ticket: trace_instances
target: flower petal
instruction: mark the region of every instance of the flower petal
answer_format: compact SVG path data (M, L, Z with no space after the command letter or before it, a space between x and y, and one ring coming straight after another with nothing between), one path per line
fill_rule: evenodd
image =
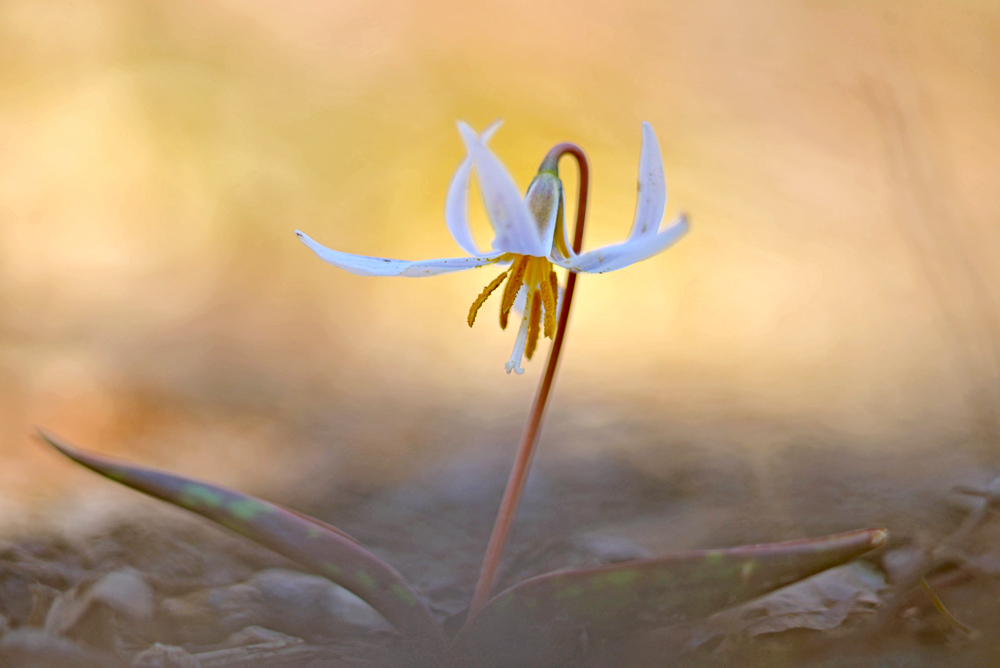
M459 166L451 182L446 199L445 212L445 220L449 231L459 246L471 255L481 255L482 253L472 237L467 215L468 207L468 201L469 181L473 163L471 157L467 157ZM486 144L503 122L498 119L485 129L479 139L481 143Z
M483 144L472 129L465 123L459 122L458 127L474 165L487 213L496 233L492 246L494 250L540 257L547 256L547 251L543 245L537 228L512 178L498 158Z
M465 270L496 262L502 254L498 251L471 257L466 257L417 261L398 260L355 255L336 251L319 244L300 231L296 231L296 236L323 261L354 274L365 276L393 276L424 277Z
M661 153L656 136L648 122L642 122L643 137L639 168L637 200L634 221L628 239L633 239L656 233L663 217L667 196Z
M620 244L608 246L584 253L568 260L552 259L556 264L572 271L586 273L603 273L617 270L646 259L664 250L682 236L688 229L686 214L681 214L671 226L656 234L648 234L628 240Z

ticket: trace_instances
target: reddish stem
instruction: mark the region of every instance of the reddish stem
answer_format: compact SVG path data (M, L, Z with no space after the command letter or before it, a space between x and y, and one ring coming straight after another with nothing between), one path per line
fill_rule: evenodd
M468 615L470 621L489 600L492 591L499 562L522 497L549 396L554 382L561 351L565 338L577 276L575 272L569 272L560 310L557 328L546 363L545 371L537 390L519 446L486 552ZM545 161L556 163L563 155L573 155L579 167L578 205L573 250L577 254L581 252L586 214L589 180L589 166L584 152L574 144L565 143L556 146L547 155Z

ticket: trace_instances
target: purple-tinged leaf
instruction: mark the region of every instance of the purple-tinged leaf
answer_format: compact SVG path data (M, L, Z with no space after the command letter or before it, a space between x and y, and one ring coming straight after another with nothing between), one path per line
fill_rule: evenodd
M453 645L458 656L479 666L520 665L551 665L565 659L585 631L591 641L662 623L674 617L696 618L753 598L851 560L886 542L887 532L882 529L868 529L810 539L716 550L695 551L580 570L550 573L527 580L497 595L460 632Z
M440 654L445 645L444 636L420 597L398 572L345 533L320 521L275 504L257 499L225 488L188 479L169 473L135 465L121 460L83 451L48 433L40 430L43 439L71 459L114 481L201 515L279 553L356 594L386 618L403 635L425 646L429 652Z

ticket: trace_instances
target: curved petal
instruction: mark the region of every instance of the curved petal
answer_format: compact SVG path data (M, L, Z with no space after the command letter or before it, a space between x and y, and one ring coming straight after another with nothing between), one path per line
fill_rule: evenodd
M550 258L555 264L572 271L582 273L603 273L617 270L649 258L667 248L683 235L688 229L686 214L681 214L671 226L655 235L651 234L628 240L620 244L608 246L584 253L568 260L557 258Z
M663 217L667 196L661 153L656 136L648 122L642 122L643 137L639 168L637 200L633 224L628 237L630 240L656 233Z
M319 244L300 231L296 231L296 236L323 261L354 274L365 276L393 276L424 277L465 270L496 262L502 253L494 252L472 257L466 257L417 261L398 260L355 255L336 251Z
M547 255L536 226L512 178L498 158L481 142L475 132L465 123L459 122L458 127L474 165L487 213L496 233L492 246L494 250L532 256L543 257Z
M483 253L476 244L472 236L467 216L469 181L473 163L471 158L467 157L458 167L449 187L446 199L445 212L445 220L449 231L459 246L471 255L479 255ZM486 144L503 122L498 119L485 129L479 139L481 143Z

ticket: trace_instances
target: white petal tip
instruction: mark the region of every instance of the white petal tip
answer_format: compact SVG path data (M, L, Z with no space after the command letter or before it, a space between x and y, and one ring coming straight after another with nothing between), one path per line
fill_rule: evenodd
M481 142L485 145L492 137L503 123L503 118L498 118L485 128L481 135Z
M467 151L471 151L474 146L479 145L485 146L503 123L503 119L497 119L487 126L481 134L477 134L470 125L463 121L457 121L456 124L462 139L466 146Z
M480 139L476 132L466 123L463 121L458 121L457 124L458 130L467 150L470 154L473 148L480 143Z

